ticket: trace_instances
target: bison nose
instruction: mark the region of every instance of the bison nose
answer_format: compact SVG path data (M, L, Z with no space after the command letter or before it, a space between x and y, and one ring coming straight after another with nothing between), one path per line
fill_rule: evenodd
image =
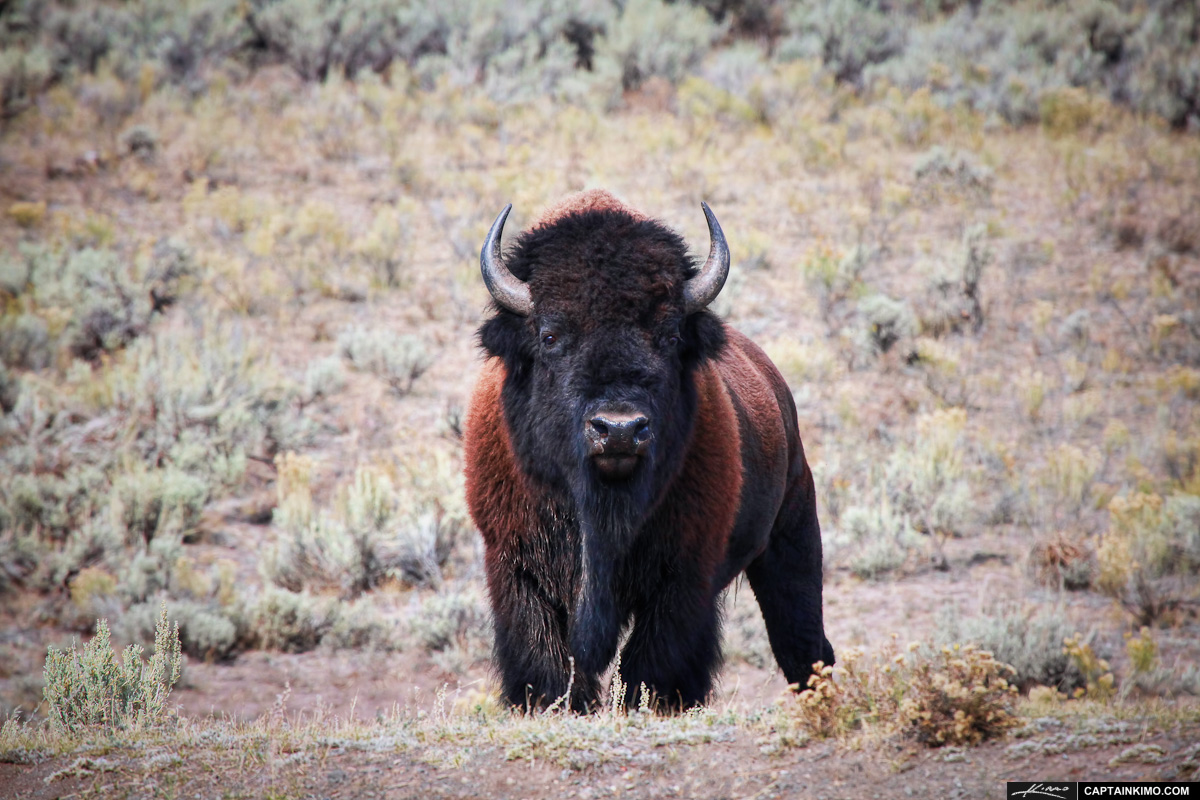
M647 416L636 412L600 412L585 423L585 435L588 441L591 456L631 456L644 454L652 437Z

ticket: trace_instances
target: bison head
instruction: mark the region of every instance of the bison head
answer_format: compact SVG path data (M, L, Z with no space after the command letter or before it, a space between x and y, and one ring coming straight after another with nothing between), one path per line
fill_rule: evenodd
M710 255L698 270L678 234L615 203L608 206L587 208L538 225L521 235L505 257L500 237L511 206L500 212L480 253L483 276L500 312L480 331L485 350L504 359L509 375L504 408L516 447L529 474L570 491L575 500L617 513L627 527L652 508L656 494L671 478L689 434L695 400L690 373L703 358L712 356L724 341L721 326L705 309L725 284L730 256L719 224L707 205L703 205L710 233Z

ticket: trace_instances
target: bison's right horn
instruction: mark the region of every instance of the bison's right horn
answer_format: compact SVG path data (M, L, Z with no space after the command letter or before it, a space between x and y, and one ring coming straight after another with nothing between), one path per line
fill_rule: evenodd
M700 273L686 282L684 289L684 296L686 313L694 313L707 307L719 294L728 276L730 265L730 255L727 243L719 223L707 204L702 202L702 208L705 214L710 234L710 254Z
M481 250L480 260L482 274L490 294L500 306L521 316L527 316L531 314L533 306L530 290L528 285L513 275L503 263L501 244L503 228L512 207L511 202L502 211L493 223Z

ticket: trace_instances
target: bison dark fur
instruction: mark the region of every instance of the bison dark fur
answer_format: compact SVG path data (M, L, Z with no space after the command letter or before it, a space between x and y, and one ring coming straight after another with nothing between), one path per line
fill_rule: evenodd
M470 404L464 432L468 505L482 534L495 629L495 653L506 701L519 706L545 706L571 689L570 706L579 711L597 706L601 679L628 628L620 665L629 703L636 703L643 683L661 708L682 709L704 702L720 663L720 592L743 570L760 604L774 654L788 681L805 686L813 662L833 663L834 655L823 629L821 544L812 475L805 460L791 392L761 349L702 308L689 308L687 282L699 273L681 237L599 191L574 196L518 237L502 261L518 301L504 300L480 329L480 344L488 357Z

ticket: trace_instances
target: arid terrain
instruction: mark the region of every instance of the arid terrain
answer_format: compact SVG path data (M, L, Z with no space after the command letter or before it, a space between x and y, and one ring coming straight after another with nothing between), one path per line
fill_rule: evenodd
M1200 101L1165 71L1196 63L1200 15L1181 3L830 4L632 2L564 10L494 3L435 13L419 3L256 1L170 3L0 4L0 704L0 797L1004 797L1004 780L1196 780L1200 765ZM791 386L816 483L824 540L826 629L840 662L807 696L791 693L776 668L750 589L740 579L725 595L725 668L709 706L674 718L608 705L592 716L511 713L497 702L481 544L463 502L461 417L481 361L474 332L491 309L477 258L488 224L511 201L510 237L567 193L600 186L678 230L701 256L708 247L701 200L716 211L732 248L733 272L714 310L765 348ZM138 657L83 649L105 618L114 647L153 646L162 607L183 646L179 681L119 677Z

